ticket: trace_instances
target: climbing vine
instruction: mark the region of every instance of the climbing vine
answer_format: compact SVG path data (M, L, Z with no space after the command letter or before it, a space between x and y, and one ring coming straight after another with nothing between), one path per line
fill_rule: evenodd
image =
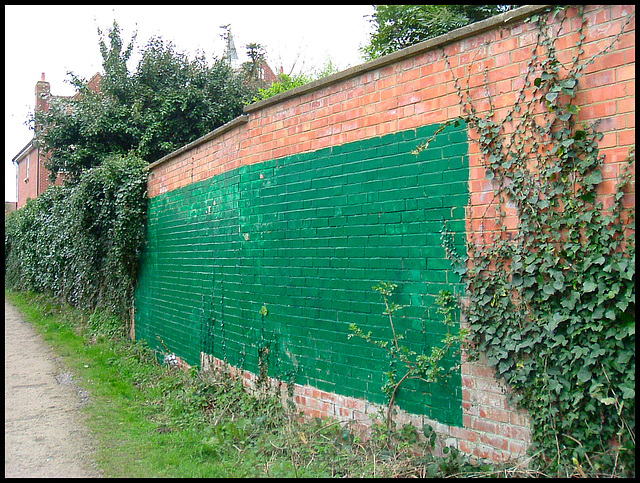
M144 161L133 155L108 157L102 164L84 172L77 183L51 187L34 200L28 200L25 206L7 216L5 220L5 286L18 290L26 290L53 295L60 300L82 308L93 310L99 308L119 316L126 323L130 322L139 257L143 241L146 218L146 176Z
M522 85L513 106L499 120L487 82L482 88L490 108L480 111L470 89L453 77L464 115L446 124L464 120L477 134L477 141L495 194L479 225L482 242L469 241L464 274L466 300L463 307L471 334L471 357L483 354L492 368L512 387L514 402L527 409L531 417L534 464L548 473L560 476L585 475L635 475L635 207L623 204L625 193L634 190L635 149L631 149L613 194L601 193L603 158L597 143L604 135L597 131L597 123L579 124L576 119L581 108L574 103L586 68L613 48L634 14L629 16L609 45L591 58L583 58L586 19L578 6L578 39L569 64L559 61L556 51L557 30L570 20L563 8L554 8L527 20L537 26L537 37ZM416 147L417 156L429 143ZM453 73L449 58L444 55L447 64Z

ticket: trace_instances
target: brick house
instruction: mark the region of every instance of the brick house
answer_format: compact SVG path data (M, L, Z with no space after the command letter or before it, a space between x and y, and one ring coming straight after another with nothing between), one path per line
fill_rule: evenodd
M17 194L17 208L24 206L29 198L34 199L53 184L49 179L49 172L45 166L48 154L38 146L34 138L26 144L11 161L18 167ZM52 96L50 92L50 85L45 79L45 75L43 72L41 78L36 84L35 89L36 98L35 111L48 111L52 99L60 96ZM89 81L89 89L95 92L99 92L100 74L96 73ZM59 176L54 184L60 185L63 181L63 176ZM76 93L73 97L80 95Z
M5 216L14 211L17 209L17 202L15 202L5 201Z

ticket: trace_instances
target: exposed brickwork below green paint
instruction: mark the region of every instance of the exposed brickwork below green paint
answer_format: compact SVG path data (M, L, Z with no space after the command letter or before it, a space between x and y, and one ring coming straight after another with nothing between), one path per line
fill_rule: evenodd
M201 351L258 374L260 365L272 376L340 394L384 404L386 398L380 390L391 362L381 350L357 338L348 339L350 323L355 322L364 330L389 337L390 331L381 298L371 287L383 280L399 285L393 301L407 307L397 314L397 328L415 351L427 351L441 339L445 329L436 316L435 297L441 289L459 288L459 278L454 274L441 246L440 231L446 219L460 253L464 251L465 221L469 177L466 127L448 128L427 149L416 156L410 152L433 133L437 126L426 127L243 167L150 199L148 228L136 298L136 337L147 340L152 348L164 350L160 342L191 364L199 364ZM429 388L423 383L409 384L398 393L399 407L451 425L462 426L460 374L425 394ZM269 310L266 316L259 314L263 304Z

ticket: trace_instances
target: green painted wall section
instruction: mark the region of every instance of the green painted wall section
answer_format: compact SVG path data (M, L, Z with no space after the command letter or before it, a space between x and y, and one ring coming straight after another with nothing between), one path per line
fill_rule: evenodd
M397 331L406 334L405 343L418 352L429 352L432 344L439 342L446 329L436 316L435 297L441 289L461 288L441 245L443 219L454 233L458 252L464 254L465 222L469 174L465 125L443 131L427 149L416 156L410 152L433 134L437 126L430 126L243 167L150 199L147 235L136 295L136 337L147 340L151 347L163 351L161 343L191 364L199 364L201 350L251 372L266 371L271 376L382 404L386 401L381 389L391 362L382 350L357 338L348 339L350 323L355 322L364 330L388 339L391 333L381 297L371 287L384 280L399 285L393 301L406 306L396 317ZM410 383L398 394L398 406L412 413L423 414L447 424L462 426L460 374L455 375L446 383L430 389L423 383ZM259 314L263 304L268 310L267 316Z

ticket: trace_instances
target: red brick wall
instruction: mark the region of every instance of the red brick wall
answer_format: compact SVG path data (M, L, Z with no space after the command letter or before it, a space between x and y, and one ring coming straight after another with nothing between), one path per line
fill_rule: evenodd
M28 198L34 199L38 196L37 184L37 170L38 172L37 163L37 149L33 148L20 160L18 167L18 209L25 205ZM29 175L27 178L27 164L29 164Z
M536 26L516 17L514 21L476 24L437 40L429 41L402 51L247 107L247 115L151 165L147 192L152 197L237 167L446 121L462 114L453 78L467 79L479 111L488 109L484 80L485 68L488 81L488 91L494 100L498 120L512 106L523 80L536 38ZM617 177L635 139L635 16L613 49L589 66L579 84L579 122L600 121L597 129L605 134L599 147L605 156L604 179L599 191L603 196L611 194ZM446 441L475 456L501 460L523 454L530 441L528 414L509 407L505 386L494 379L492 371L481 361L462 365L463 403L463 429L430 422ZM471 242L487 243L486 232L492 228L485 212L491 217L492 185L485 175L484 163L476 143L470 143L469 161L470 169L467 233ZM369 403L319 391L314 388L295 386L295 401L310 414L371 422L367 415L378 410ZM635 12L635 6L586 6L585 59L603 50L619 32L628 15ZM557 36L558 57L566 63L573 57L579 22L575 8L571 8ZM404 414L401 419L423 425L425 418ZM625 198L625 204L635 204L635 187ZM442 54L443 49L450 61L453 73L447 67ZM518 223L514 215L506 222L513 227ZM551 22L557 31L561 15ZM525 7L530 15L536 7Z
M535 26L521 21L443 45L436 45L406 56L389 65L365 70L360 66L347 70L356 72L353 76L332 82L333 76L318 84L318 89L298 88L300 95L292 97L285 95L282 101L274 104L268 100L248 106L248 122L196 146L152 167L149 197L214 175L226 169L364 139L418 126L443 122L462 113L451 75L441 54L443 47L457 76L465 79L471 69L470 86L483 86L483 68L488 67L488 79L491 92L503 111L512 105L523 77L535 38ZM598 60L587 69L581 82L578 103L582 108L579 122L604 118L598 126L606 135L600 144L609 166L608 174L613 177L619 164L628 154L635 132L635 19L633 19L613 51ZM619 32L626 15L635 11L635 6L588 6L586 14L589 20L585 33L585 57L597 52ZM479 195L485 191L479 183L484 179L484 168L476 150L471 152L473 158L472 189ZM572 55L577 33L561 33L558 42L560 60L566 60ZM576 17L563 30L577 27ZM569 9L569 15L575 15L575 9Z
M38 195L46 190L51 184L60 185L63 183L63 175L58 176L55 183L51 183L48 178L49 172L44 166L46 159L37 148L32 147L24 157L19 160L18 169L17 207L20 208L26 204L27 199L35 199ZM27 158L30 162L29 176L27 179Z

